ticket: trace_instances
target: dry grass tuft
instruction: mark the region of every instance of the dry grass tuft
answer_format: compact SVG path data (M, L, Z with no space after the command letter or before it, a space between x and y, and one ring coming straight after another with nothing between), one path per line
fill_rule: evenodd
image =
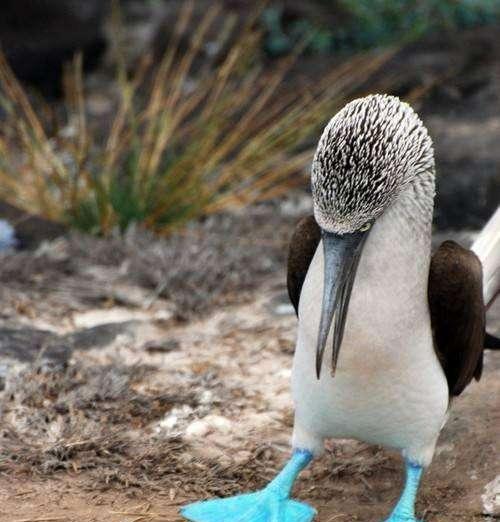
M381 53L354 57L321 80L294 92L284 89L284 79L299 54L300 48L270 70L264 70L259 60L260 36L253 19L248 20L241 26L234 17L228 16L218 31L218 40L210 44L217 52L211 56L204 52L207 36L220 14L218 7L211 8L195 28L192 20L193 2L187 2L181 10L169 44L161 62L151 69L147 56L130 78L123 59L118 55L117 89L119 94L113 119L103 139L94 132L94 122L88 121L81 58L77 56L65 80L66 108L62 119L46 109L37 112L4 58L0 58L0 103L5 115L0 132L0 196L16 206L59 222L69 223L87 231L105 234L118 227L123 230L132 222L138 222L164 234L194 218L279 195L300 179L296 175L307 166L311 158L310 139L329 116L358 91L392 53ZM189 48L181 53L179 43L185 34L191 34Z
M183 375L182 382L171 383L172 392L160 395L140 393L134 390L135 385L143 381L150 369L140 367L95 366L85 367L77 365L64 368L44 366L25 369L7 382L1 403L3 421L0 454L0 470L9 473L49 476L60 471L89 472L93 478L92 484L103 489L114 487L140 487L154 490L174 488L185 493L195 493L202 496L236 491L239 486L253 480L269 478L269 462L276 457L259 449L245 465L238 464L222 465L216 462L203 461L195 457L188 444L177 435L163 436L150 433L146 438L142 431L161 418L175 406L190 405L197 414L206 414L208 406L199 404L198 398L208 385L206 381L195 382Z
M209 388L215 391L221 401L229 401L217 382L203 380L197 381L184 375L178 381L169 383L169 392L161 395L136 391L153 370L145 367L87 366L78 364L64 368L33 366L10 378L0 401L2 417L0 456L0 471L15 475L25 474L46 477L66 471L85 474L88 479L81 486L97 490L139 488L143 491L167 492L173 503L181 503L187 498L203 498L229 495L261 487L273 477L286 457L282 449L250 438L243 445L247 458L238 460L203 457L181 434L163 435L152 431L152 425L174 407L191 406L195 415L206 415L210 407L197 400ZM301 490L310 498L328 498L336 487L337 478L358 480L371 477L373 470L394 472L394 463L379 450L362 445L339 447L313 466L310 473L301 483ZM315 488L317 483L326 483L329 487Z
M159 297L169 300L174 306L177 315L184 318L210 310L213 305L245 300L244 293L250 290L284 266L287 243L297 217L283 215L278 204L266 203L253 206L242 213L220 213L200 222L192 222L182 230L163 238L139 227L130 227L125 234L103 238L75 233L47 244L35 255L31 252L24 251L5 254L0 267L0 280L4 294L9 289L22 292L43 309L48 296L62 307L77 309L113 300L112 287L114 283L132 284L144 290L149 297L142 305L148 307ZM107 284L97 275L105 272Z

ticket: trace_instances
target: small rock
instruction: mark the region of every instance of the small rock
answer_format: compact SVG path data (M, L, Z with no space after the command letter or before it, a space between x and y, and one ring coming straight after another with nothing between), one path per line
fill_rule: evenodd
M277 374L278 377L288 380L292 377L291 376L292 373L290 368L282 368Z
M222 416L216 415L210 415L206 417L205 416L205 420L209 426L218 431L224 433L229 433L232 431L233 423L228 419Z
M178 422L178 418L176 414L172 414L162 420L159 424L160 428L164 429L169 430L175 427Z
M166 353L174 351L180 349L180 342L176 339L159 339L157 340L152 340L145 343L143 347L144 350L149 353Z
M15 231L11 224L6 220L0 218L0 251L7 250L11 249L16 247L18 242L15 236Z
M214 399L214 398L213 394L211 390L204 390L201 395L199 399L199 403L201 404L208 405L212 403Z
M491 516L496 517L500 516L500 475L497 475L495 479L487 484L485 487L485 493L481 497L483 505L483 514Z
M92 309L81 312L74 313L73 320L76 327L81 328L91 328L100 325L112 323L122 323L132 321L147 321L152 318L148 312L141 310L134 310L123 307L113 307L106 309Z
M201 438L207 435L210 431L210 426L206 421L202 420L194 420L186 429L186 438Z
M172 408L172 410L157 424L156 429L156 433L173 433L174 427L176 432L180 432L183 430L183 426L188 422L188 418L192 415L193 411L192 407L186 404Z
M146 304L149 298L149 292L139 287L131 285L119 283L116 283L111 290L111 294L117 304L134 307L142 309L146 308Z
M280 303L282 304L277 305L274 310L275 315L280 316L288 315L292 315L296 312L291 304Z
M172 320L174 316L173 310L169 310L164 308L159 310L158 310L154 313L153 318L156 321L163 322L167 322Z

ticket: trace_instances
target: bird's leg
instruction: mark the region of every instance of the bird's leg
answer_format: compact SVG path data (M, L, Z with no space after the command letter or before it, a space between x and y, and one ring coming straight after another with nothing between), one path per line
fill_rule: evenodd
M391 514L386 522L416 522L415 513L415 501L423 469L422 467L406 460L406 479L404 488L398 501Z
M194 522L310 522L317 511L306 504L298 502L289 498L294 483L298 475L311 461L313 457L311 451L298 449L293 452L292 457L282 470L263 490L256 492L223 499L216 499L203 502L198 502L186 506L181 509L181 514L186 518Z
M307 450L298 450L300 449L294 451L291 458L283 469L268 485L265 489L273 492L283 499L288 498L294 483L298 475L311 461L313 457L312 453Z

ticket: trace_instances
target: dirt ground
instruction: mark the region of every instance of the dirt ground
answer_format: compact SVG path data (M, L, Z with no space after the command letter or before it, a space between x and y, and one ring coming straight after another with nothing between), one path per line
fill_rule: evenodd
M177 507L192 500L250 490L263 486L287 459L292 425L292 409L289 385L296 319L286 297L283 274L276 273L253 290L232 297L234 301L190 321L179 321L170 314L171 304L159 296L152 304L141 287L128 286L129 296L136 295L136 306L116 299L117 287L105 287L111 298L89 305L69 305L61 296L61 281L40 299L27 301L26 287L13 281L3 287L2 351L14 344L28 324L31 329L26 335L42 339L22 360L2 357L7 367L2 395L2 447L0 451L0 521L13 522L101 522L178 521ZM438 445L436 458L424 479L417 510L427 521L485 518L485 487L500 474L498 443L500 420L500 352L487 352L483 380L470 386L454 405ZM318 509L318 522L338 520L382 520L389 512L401 486L402 466L399 455L352 441L331 441L326 455L302 474L294 493ZM99 270L86 268L88 287ZM83 292L72 274L75 300Z

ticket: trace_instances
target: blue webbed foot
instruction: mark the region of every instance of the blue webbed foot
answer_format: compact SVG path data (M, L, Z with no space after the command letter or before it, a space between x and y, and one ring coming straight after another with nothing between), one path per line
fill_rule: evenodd
M288 498L284 498L276 492L268 488L255 493L245 494L223 499L217 499L193 503L182 508L181 513L185 518L193 522L311 522L317 512L306 504Z
M290 491L298 473L312 460L312 454L306 450L296 450L293 454L291 459L285 467L273 481L263 490L253 493L244 494L224 499L217 499L194 503L181 508L180 514L192 522L311 522L317 512L308 505L289 498Z

